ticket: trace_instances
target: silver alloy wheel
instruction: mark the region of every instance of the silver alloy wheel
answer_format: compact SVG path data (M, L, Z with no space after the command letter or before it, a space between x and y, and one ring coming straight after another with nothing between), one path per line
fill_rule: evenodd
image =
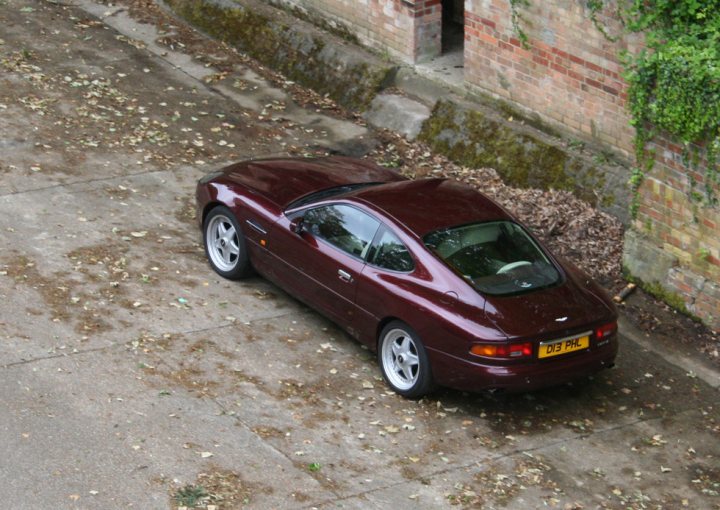
M206 237L207 251L212 262L220 271L227 272L232 271L236 266L238 262L240 254L239 239L235 228L230 219L226 216L219 214L211 219L207 226Z
M387 378L392 385L401 391L406 391L412 388L418 380L420 373L420 364L417 347L411 335L407 331L397 328L389 331L385 336L382 343L382 351L381 355L382 362Z

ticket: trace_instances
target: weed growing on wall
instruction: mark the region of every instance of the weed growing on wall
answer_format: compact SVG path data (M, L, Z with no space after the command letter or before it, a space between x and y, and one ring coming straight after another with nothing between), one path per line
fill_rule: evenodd
M530 4L529 0L509 0L511 16L511 22L513 29L516 33L521 44L524 49L530 49L529 39L521 24L525 21L521 14L521 8L527 8Z

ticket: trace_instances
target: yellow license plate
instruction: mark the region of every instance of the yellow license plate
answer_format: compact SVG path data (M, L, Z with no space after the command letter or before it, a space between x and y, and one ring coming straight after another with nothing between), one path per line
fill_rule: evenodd
M590 332L588 332L579 336L574 336L556 340L544 342L540 343L538 358L545 358L585 349L589 347L590 337Z

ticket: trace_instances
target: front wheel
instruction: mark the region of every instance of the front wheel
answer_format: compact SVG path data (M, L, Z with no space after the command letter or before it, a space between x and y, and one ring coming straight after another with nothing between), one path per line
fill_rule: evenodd
M233 213L226 206L218 206L210 211L204 221L203 233L204 245L207 257L214 270L223 277L230 279L239 279L250 275L252 270L243 234Z
M430 364L424 346L418 337L410 327L399 321L393 321L384 328L380 335L378 349L378 360L385 380L394 391L404 397L413 399L422 397L431 391L434 387Z

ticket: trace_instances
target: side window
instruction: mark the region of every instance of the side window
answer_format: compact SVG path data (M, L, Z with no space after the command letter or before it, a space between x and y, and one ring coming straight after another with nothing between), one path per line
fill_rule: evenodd
M395 271L408 272L413 270L414 266L413 260L409 252L403 243L389 230L385 229L372 249L368 262L381 268Z
M304 214L304 222L306 227L311 234L325 240L340 249L348 253L361 258L365 257L375 234L379 226L379 222L370 216L353 207L341 205L325 206L312 209Z

